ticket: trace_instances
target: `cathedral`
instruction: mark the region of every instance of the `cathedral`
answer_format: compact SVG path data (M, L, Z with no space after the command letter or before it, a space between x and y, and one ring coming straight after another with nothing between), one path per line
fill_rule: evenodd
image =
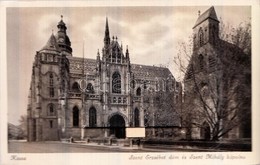
M51 34L45 46L36 53L32 69L31 83L29 92L27 113L28 117L28 141L36 141L59 140L66 138L72 137L76 139L95 138L103 138L112 136L118 138L126 138L126 133L125 128L130 127L143 127L148 128L157 126L180 127L180 121L177 111L182 100L182 87L180 83L176 81L174 77L168 68L144 65L132 64L130 61L131 57L127 46L124 52L123 46L118 43L118 38L114 36L110 39L108 19L106 17L103 48L98 51L95 59L81 58L73 56L73 51L69 36L66 31L67 27L62 18L57 25L58 30L56 34ZM147 129L145 136L154 135L155 132L149 133ZM165 123L166 117L170 118Z
M213 6L201 14L199 12L199 16L193 28L193 51L184 80L184 116L185 120L184 124L187 129L187 139L203 139L207 140L232 139L251 138L251 54L247 53L237 46L220 38L221 31L217 15Z

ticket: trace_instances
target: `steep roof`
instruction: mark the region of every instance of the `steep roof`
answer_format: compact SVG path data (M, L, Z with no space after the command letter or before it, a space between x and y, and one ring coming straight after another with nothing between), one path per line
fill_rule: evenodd
M156 78L160 79L161 78L167 78L171 76L173 76L168 68L152 66L135 64L131 64L131 69L134 74L135 78L144 79L149 79L153 80ZM70 63L70 72L76 74L82 74L83 70L83 62L84 64L84 73L93 74L95 73L96 65L96 60L94 59L89 59L85 58L83 61L83 58L77 57L66 57L69 59Z
M55 36L52 34L49 39L45 46L41 49L42 52L42 50L57 51L58 52L59 50L60 52L59 47L56 40Z
M211 7L202 14L200 15L195 24L193 28L194 28L201 23L207 19L212 19L218 22L219 22L219 21L216 14L214 7L213 5L212 7Z
M95 72L96 66L96 61L95 59L91 59L85 58L83 61L83 58L77 57L66 57L69 59L70 65L70 72L76 74L82 74L83 70L82 71L83 67L83 62L84 64L84 73L93 74Z
M152 66L143 65L135 64L131 64L131 68L133 73L134 73L135 78L140 78L140 79L144 78L148 79L152 79L159 78L157 79L163 78L167 78L171 76L173 76L172 75L168 68Z

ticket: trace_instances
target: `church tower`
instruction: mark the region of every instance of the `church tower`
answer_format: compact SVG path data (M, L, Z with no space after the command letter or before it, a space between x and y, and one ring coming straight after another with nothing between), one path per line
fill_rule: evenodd
M27 111L28 111L28 141L56 140L60 139L61 133L61 125L65 118L64 114L64 110L61 105L62 100L66 99L66 95L68 87L69 81L69 62L66 56L71 56L72 50L70 46L71 44L69 38L66 34L66 26L62 19L58 24L58 31L56 35L52 33L49 39L46 44L41 50L36 52L35 59L33 64L31 81L29 99Z
M214 7L213 6L211 7L201 15L199 10L199 16L193 28L193 50L195 50L209 43L215 46L219 39L219 21L216 14Z

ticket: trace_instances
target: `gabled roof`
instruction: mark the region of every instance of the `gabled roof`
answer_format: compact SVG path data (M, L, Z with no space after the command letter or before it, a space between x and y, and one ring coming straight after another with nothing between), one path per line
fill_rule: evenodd
M202 14L200 15L195 24L193 28L194 28L201 23L207 19L212 19L218 22L219 22L219 21L216 14L214 7L213 5L212 7L211 7Z

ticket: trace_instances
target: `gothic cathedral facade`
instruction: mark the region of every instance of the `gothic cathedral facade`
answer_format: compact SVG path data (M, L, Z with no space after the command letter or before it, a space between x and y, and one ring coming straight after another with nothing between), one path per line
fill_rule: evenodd
M67 27L62 19L57 25L58 29L57 35L52 34L47 43L41 50L36 52L32 70L31 82L29 91L27 112L28 116L28 141L34 141L57 140L64 138L74 137L76 139L93 138L114 136L118 138L126 138L125 127L141 127L154 126L156 122L150 122L149 117L154 121L155 112L159 109L159 104L156 104L159 98L154 95L159 92L164 93L168 91L173 93L174 104L178 105L181 101L181 84L175 80L168 68L143 65L131 64L128 47L123 52L123 46L118 43L118 38L114 37L110 38L108 21L106 18L104 44L102 50L97 52L96 59L92 59L73 57L71 43L66 31ZM179 122L177 118L176 121L172 126L179 126ZM173 109L168 109L163 112L173 111Z

